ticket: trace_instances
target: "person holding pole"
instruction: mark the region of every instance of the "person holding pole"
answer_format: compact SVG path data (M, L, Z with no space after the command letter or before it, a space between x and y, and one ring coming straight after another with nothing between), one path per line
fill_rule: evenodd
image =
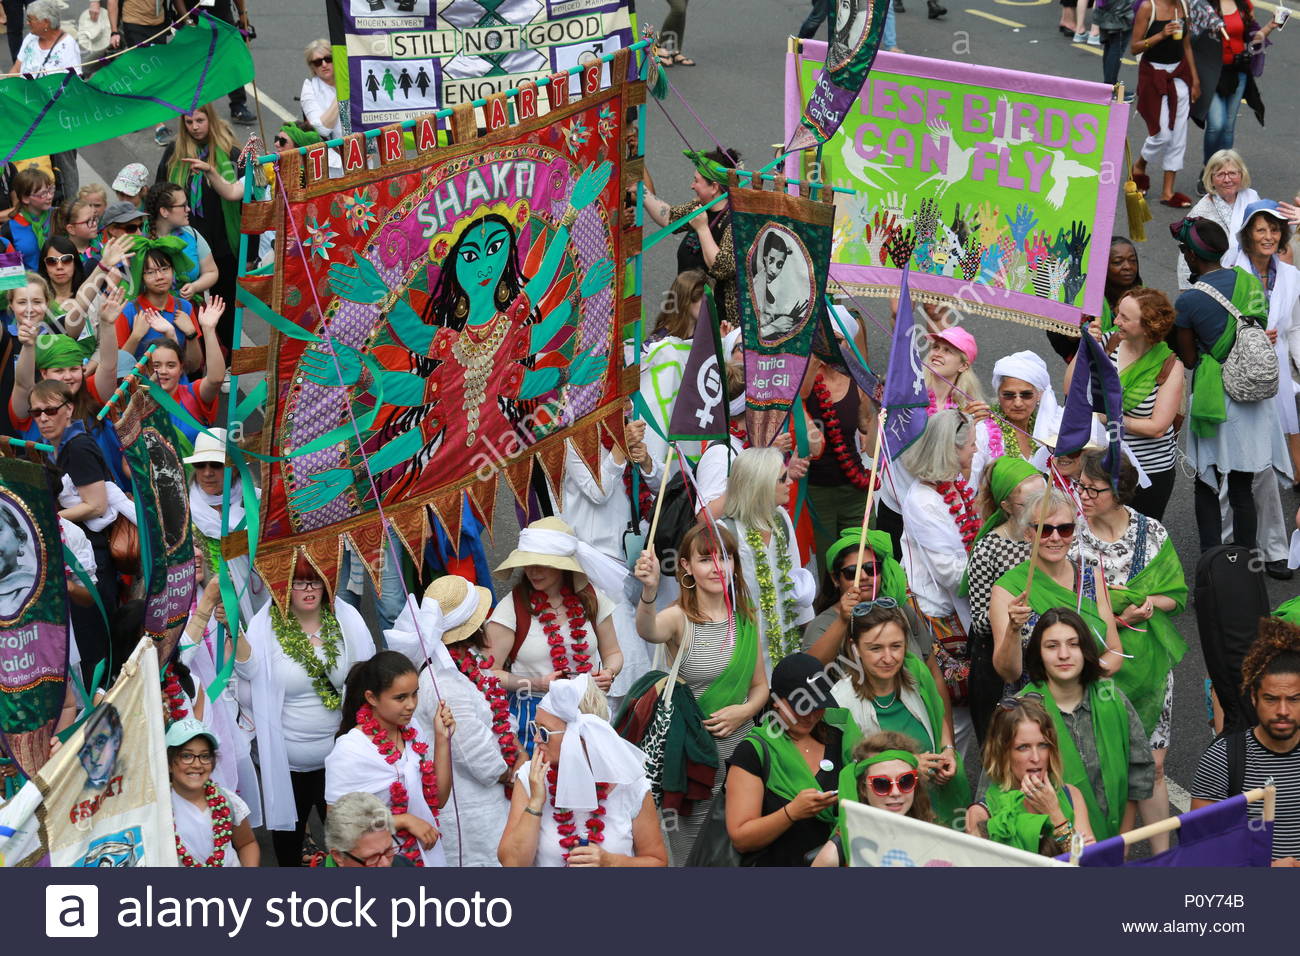
M1051 487L1026 501L1027 512L1036 518L1031 532L1033 543L1030 559L1005 573L994 585L990 598L989 616L993 637L993 665L1005 683L1005 693L1014 695L1030 681L1024 670L1024 652L1039 617L1054 607L1077 607L1096 640L1106 648L1100 659L1106 677L1114 674L1123 662L1123 649L1106 587L1097 587L1097 577L1090 563L1070 557L1077 525L1074 505L1059 488Z

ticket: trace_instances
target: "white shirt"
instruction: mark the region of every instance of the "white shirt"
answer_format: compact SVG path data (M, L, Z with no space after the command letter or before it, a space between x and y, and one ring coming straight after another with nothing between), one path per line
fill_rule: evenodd
M201 865L214 852L211 812L208 808L201 809L175 792L170 790L171 804L176 832L189 855ZM217 789L225 797L231 811L231 826L237 826L249 817L250 811L248 804L224 787L218 785ZM240 867L240 863L232 840L224 848L222 867Z
M611 450L603 449L599 463L600 479L599 484L586 463L571 445L566 445L565 475L563 482L563 507L561 515L573 530L576 536L604 553L621 561L625 558L623 536L631 519L631 504L624 481L625 465L615 463ZM660 469L656 463L648 476L643 469L640 479L643 485L647 483L657 491Z
M645 795L651 790L648 781L643 777L633 784L614 785L602 805L606 808L604 836L601 846L606 852L634 856L633 823L642 808ZM559 844L560 836L555 818L548 787L542 811L537 851L533 863L534 867L561 867L565 865L563 848ZM590 816L590 811L577 810L573 812L578 836L584 840L587 836L586 823ZM522 786L525 794L531 796L529 781L531 761L524 764L516 773L517 785Z
M728 444L717 443L710 445L700 458L696 468L695 477L701 500L701 507L706 507L712 502L725 496L730 465L735 456L744 450L743 442L734 435L730 435Z
M941 495L932 486L918 481L913 485L903 503L903 562L909 584L922 612L933 617L943 617L958 612L966 624L969 619L969 604L956 593L969 559L956 523Z
M279 730L285 743L290 770L297 772L319 770L333 747L340 720L340 711L326 709L309 676L303 667L282 653L273 664L273 676L285 690ZM329 674L330 681L341 696L349 667L346 654L342 648L334 667ZM312 644L316 658L324 663L324 649Z
M554 670L545 632L540 621L534 615L530 622L529 629L510 669L512 675L523 678L540 678L551 674ZM594 589L597 600L596 622L588 622L586 639L592 659L593 672L601 669L596 627L613 613L615 605L606 595ZM500 624L513 634L516 626L513 597L508 592L497 605L488 621ZM570 655L570 667L574 664L572 657L572 641L569 634L569 621L562 607L557 613L557 623L566 642L566 654Z
M78 69L82 63L81 51L75 39L67 33L62 34L49 50L41 50L37 36L29 33L25 38L18 53L17 60L21 65L21 74L37 74L60 71L71 68ZM10 30L15 26L10 24Z
M324 126L321 121L323 113L337 102L337 89L316 76L311 76L304 79L300 94L300 103L304 116L315 131L325 139L337 139L342 137L341 116L337 118L332 126Z
M406 743L399 759L390 765L369 737L357 726L338 739L326 760L325 802L331 806L346 794L354 792L369 792L392 809L390 787L400 779L407 791L408 807L406 812L437 827L437 821L425 798L420 770L421 759L411 744L418 741L430 744L424 759L433 760L436 752L417 721L415 739ZM430 867L447 865L441 838L431 849L421 849L424 865ZM440 793L448 783L440 780L438 784Z

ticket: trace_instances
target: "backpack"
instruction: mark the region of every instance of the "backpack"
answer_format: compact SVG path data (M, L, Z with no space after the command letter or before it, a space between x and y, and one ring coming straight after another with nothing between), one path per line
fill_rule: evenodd
M1236 403L1255 403L1272 398L1279 392L1280 368L1276 352L1265 331L1256 318L1245 316L1215 288L1201 280L1191 287L1208 295L1226 309L1237 324L1236 335L1231 350L1222 364L1222 376L1225 393Z
M670 576L675 574L678 548L684 536L696 522L699 505L692 490L687 487L684 477L679 470L668 482L664 489L660 506L659 519L651 545L661 566L662 573Z

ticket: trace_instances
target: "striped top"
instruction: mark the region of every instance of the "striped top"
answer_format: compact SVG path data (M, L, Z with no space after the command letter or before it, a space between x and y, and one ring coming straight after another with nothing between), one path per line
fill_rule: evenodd
M1289 856L1300 857L1300 744L1286 754L1278 754L1263 747L1258 741L1254 732L1247 732L1243 785L1246 790L1264 786L1271 776L1277 788L1272 854L1274 859ZM1193 798L1219 801L1228 798L1229 776L1226 742L1221 738L1215 740L1202 755L1194 777L1190 793ZM1252 820L1261 818L1263 800L1248 805L1248 815Z
M1176 463L1176 435L1172 423L1161 436L1152 438L1125 432L1124 441L1148 475L1172 469ZM1143 418L1150 419L1153 415L1159 389L1157 385L1132 411L1125 413L1134 418ZM1118 346L1109 353L1113 362L1117 359ZM1174 374L1180 374L1176 368Z

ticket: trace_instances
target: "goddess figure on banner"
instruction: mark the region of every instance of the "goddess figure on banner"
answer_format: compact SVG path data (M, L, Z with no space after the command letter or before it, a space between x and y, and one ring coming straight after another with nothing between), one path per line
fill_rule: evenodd
M611 286L615 266L607 257L586 271L576 292L542 314L541 303L553 286L568 249L569 234L579 211L597 200L610 178L609 162L582 172L533 277L525 277L520 264L519 235L532 216L527 200L482 202L429 240L428 261L442 266L422 316L390 289L369 259L356 255L354 266L333 265L328 278L333 291L343 299L364 304L392 303L384 317L398 349L382 349L368 355L334 340L332 354L322 346L303 353L301 368L307 379L319 385L347 387L370 393L379 407L363 440L374 445L367 464L385 497L395 496L417 480L425 466L440 450L461 460L478 441L498 449L516 426L519 404L551 394L562 385L580 386L599 381L609 362L599 348L558 363L541 353L566 341L579 323L579 302ZM329 469L311 476L291 494L290 505L301 512L321 508L353 486L359 460L351 467ZM355 439L351 423L340 430Z

